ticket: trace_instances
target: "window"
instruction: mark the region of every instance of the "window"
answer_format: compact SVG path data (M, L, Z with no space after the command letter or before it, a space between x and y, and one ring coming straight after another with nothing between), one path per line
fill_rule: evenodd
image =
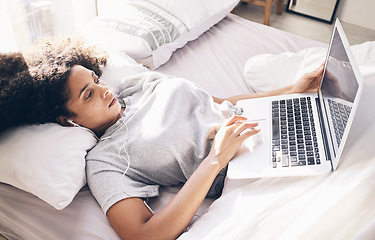
M26 49L32 45L38 38L49 36L61 35L78 32L93 18L95 17L97 12L95 0L20 0L0 0L0 30L1 34L0 43L0 51L4 52L17 51L21 51Z

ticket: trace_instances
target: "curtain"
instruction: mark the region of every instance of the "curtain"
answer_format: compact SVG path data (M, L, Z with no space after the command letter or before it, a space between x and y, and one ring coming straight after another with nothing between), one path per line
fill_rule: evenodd
M97 15L96 0L0 0L0 52L22 51L30 47L37 39L41 37L63 35L79 32L87 23Z

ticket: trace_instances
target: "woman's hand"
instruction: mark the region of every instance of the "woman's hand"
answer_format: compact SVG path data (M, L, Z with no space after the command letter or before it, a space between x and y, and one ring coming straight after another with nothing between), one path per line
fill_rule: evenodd
M297 93L310 92L317 91L320 85L324 67L324 62L319 68L311 72L304 74L299 81L294 84L292 90L293 93Z
M261 129L254 129L254 127L258 126L258 123L244 122L248 119L242 116L234 115L225 123L221 126L215 137L209 156L215 157L212 159L216 159L220 165L220 169L224 168L234 156L237 152L242 143L249 137L258 133Z

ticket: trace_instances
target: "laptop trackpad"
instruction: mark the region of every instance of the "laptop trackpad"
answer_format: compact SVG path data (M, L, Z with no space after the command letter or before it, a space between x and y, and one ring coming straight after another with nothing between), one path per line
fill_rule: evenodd
M270 132L271 126L269 121L265 119L259 120L253 120L254 122L258 122L258 128L262 130L257 134L250 137L244 142L235 156L229 164L228 175L229 178L246 178L250 175L251 176L251 172L257 173L256 176L260 172L269 170L271 165L271 136Z
M266 129L266 128L265 124L266 120L257 120L253 122L258 122L258 127L255 128L260 129L260 132L257 134L250 137L245 141L243 145L252 153L257 152L261 149L264 144L266 139L265 138L264 132Z

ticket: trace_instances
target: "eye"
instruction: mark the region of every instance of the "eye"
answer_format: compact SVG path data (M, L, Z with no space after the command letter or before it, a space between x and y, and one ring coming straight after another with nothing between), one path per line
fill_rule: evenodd
M91 71L91 75L95 84L99 84L100 82L100 77L97 76L94 71Z
M98 76L95 80L94 78L94 83L97 84L101 83L100 82L100 78Z
M94 92L90 90L87 95L85 99L86 100L90 99L92 96L92 92Z

